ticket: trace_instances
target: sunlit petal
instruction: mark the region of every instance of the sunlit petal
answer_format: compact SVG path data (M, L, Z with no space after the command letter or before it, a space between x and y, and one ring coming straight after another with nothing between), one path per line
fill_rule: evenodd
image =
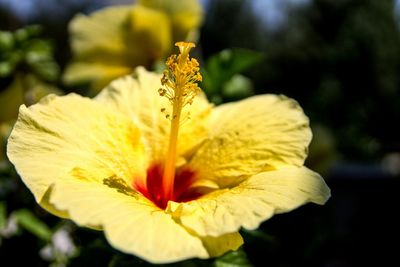
M154 263L166 263L194 257L205 258L209 257L201 239L189 233L172 219L170 215L159 209L146 199L133 191L127 190L116 183L107 185L96 182L62 179L54 184L51 194L50 201L57 209L67 211L70 217L81 226L97 227L103 229L108 240L115 248L127 253L132 253Z
M199 199L185 203L179 203L169 202L168 210L175 217L179 218L182 224L200 235L211 236L218 236L225 233L234 232L243 227L247 229L254 229L258 227L261 222L268 219L276 213L281 213L290 211L308 202L312 202L323 205L330 195L329 189L322 178L316 173L304 167L287 167L279 170L264 172L254 175L233 188L218 190Z
M207 139L202 147L198 150L190 163L191 167L199 171L200 179L210 179L216 182L221 188L236 184L250 175L280 167L285 165L302 166L307 155L307 149L312 136L309 126L309 121L296 101L287 97L274 95L260 95L235 103L221 105L214 109L210 126L211 130Z
M40 202L50 185L67 174L83 181L98 181L108 177L116 176L122 178L128 183L132 182L133 177L144 175L146 165L143 146L140 140L140 134L137 128L128 117L115 112L89 99L73 94L64 97L48 96L39 103L29 107L21 106L19 116L8 142L7 154L25 183L35 196L36 200Z
M167 110L171 109L171 104L166 98L160 97L158 90L161 85L160 81L161 75L155 74L147 71L143 68L137 68L134 76L126 76L113 82L95 98L113 109L117 110L130 117L140 129L145 139L147 151L151 158L155 161L163 160L166 150L170 128L170 121L165 117L165 113L160 111L164 108ZM189 155L205 138L208 130L207 119L211 111L211 107L204 95L200 94L189 107L190 113L190 119L187 119L182 128L179 136L178 149L178 155L182 157ZM189 116L186 112L183 116ZM181 162L185 158L181 158Z

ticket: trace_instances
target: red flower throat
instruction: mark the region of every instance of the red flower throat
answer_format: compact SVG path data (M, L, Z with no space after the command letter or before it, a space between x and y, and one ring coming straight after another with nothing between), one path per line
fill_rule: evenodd
M159 164L153 164L147 169L147 173L146 184L135 182L134 187L157 206L162 209L165 209L169 200L177 202L184 202L196 199L202 194L195 189L191 189L190 187L195 180L195 172L188 168L183 168L177 171L175 176L174 183L174 188L172 198L169 198L164 195L163 184L162 177L163 179L163 165L158 163Z

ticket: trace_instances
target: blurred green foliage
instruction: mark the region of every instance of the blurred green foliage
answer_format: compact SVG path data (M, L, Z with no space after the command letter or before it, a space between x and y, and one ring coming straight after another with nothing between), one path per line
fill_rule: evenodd
M5 201L1 201L0 204L0 229L4 228L6 225L7 218L6 213L6 205Z
M224 255L216 260L214 266L217 267L250 267L252 266L247 259L247 257L243 250L239 249L240 250L232 252Z
M288 25L279 32L275 38L265 45L269 55L265 65L257 75L262 75L258 85L268 90L278 88L283 92L299 100L311 118L311 122L319 122L333 131L333 135L338 141L339 149L347 160L376 160L386 153L400 150L400 143L398 138L400 131L392 129L391 123L400 120L400 80L398 74L400 70L400 35L398 25L394 16L394 1L351 1L347 0L337 1L315 0L308 6L289 17Z
M48 93L59 93L59 91L55 86L60 74L60 69L53 57L54 49L50 41L40 38L41 31L41 27L37 25L22 28L13 32L4 31L0 31L0 123L14 120L17 115L19 106L24 103L29 105L34 103Z
M35 216L30 210L24 209L20 209L14 212L9 216L13 216L18 224L22 229L26 230L40 239L44 241L48 242L51 240L52 232L47 225Z
M205 64L201 69L203 78L202 89L213 102L217 104L241 99L253 95L254 91L252 81L248 78L240 74L241 73L248 70L262 60L262 54L254 51L242 49L226 49L216 54L215 54L208 58Z
M4 161L5 147L5 141L13 123L17 116L19 106L23 104L30 105L36 102L44 96L50 93L60 94L61 92L56 86L60 73L60 69L53 56L54 50L52 43L48 40L41 38L42 27L38 25L33 25L13 31L0 31L0 162Z
M395 16L395 1L391 0L380 1L368 0L363 1L351 0L313 0L308 4L287 6L286 23L273 30L258 21L249 1L237 0L214 0L211 5L202 32L201 45L206 58L228 47L238 47L254 49L264 54L264 60L245 73L254 82L255 93L282 93L298 100L313 123L321 124L329 132L336 143L338 152L344 160L373 162L380 159L385 154L400 150L400 143L398 138L400 131L392 127L393 123L400 121L400 42L399 23Z
M19 72L32 73L40 79L46 81L55 82L58 78L60 71L58 65L53 58L53 47L49 41L38 38L41 32L41 26L35 25L20 29L14 32L0 31L0 78L5 79L3 78L11 77Z

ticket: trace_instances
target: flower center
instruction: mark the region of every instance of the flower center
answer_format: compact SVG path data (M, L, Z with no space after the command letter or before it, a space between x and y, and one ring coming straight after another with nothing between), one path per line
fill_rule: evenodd
M167 97L172 106L172 114L167 114L165 107L160 111L166 114L166 118L170 120L171 124L168 148L166 153L162 177L162 195L167 199L172 199L176 195L173 191L177 189L174 185L175 181L179 176L175 175L177 152L177 148L179 128L181 124L181 112L184 107L192 104L194 97L201 91L197 83L203 79L199 72L199 64L196 59L188 57L191 49L196 46L193 43L179 42L174 45L179 47L180 55L172 55L168 58L166 63L167 67L161 80L163 87L158 90L160 96Z
M189 57L189 52L195 46L193 43L179 42L174 45L178 46L180 53L179 55L171 55L166 62L167 67L163 74L161 81L162 87L157 91L161 96L167 98L172 106L172 113L167 112L165 107L160 110L171 123L168 147L165 156L165 161L162 163L151 164L147 171L147 178L145 184L137 183L134 186L137 190L159 207L165 209L169 200L180 202L189 201L197 198L201 195L199 191L189 187L193 184L195 177L195 172L186 167L176 170L177 149L179 128L185 119L189 119L189 114L182 116L182 111L187 105L191 105L196 95L201 91L197 83L201 81L202 77L199 72L199 64L196 59Z
M201 192L194 188L189 188L195 180L195 172L185 167L178 170L174 178L174 186L173 195L170 197L165 194L163 188L163 168L161 163L151 164L147 171L147 176L146 185L140 184L135 184L135 188L156 205L162 209L166 208L169 200L179 202L183 202L193 200L197 198L202 195Z

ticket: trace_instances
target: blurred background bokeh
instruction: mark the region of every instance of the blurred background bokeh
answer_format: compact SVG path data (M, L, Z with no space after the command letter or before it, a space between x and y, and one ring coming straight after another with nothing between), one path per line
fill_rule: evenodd
M94 266L149 266L144 261L111 249L101 233L76 227L73 223L57 218L40 209L5 157L5 143L21 104L31 105L48 93L62 94L73 92L93 96L112 79L129 72L139 64L156 71L163 67L161 63L172 50L173 42L183 38L197 41L196 57L200 58L204 78L202 89L215 104L238 100L255 94L268 93L284 94L297 100L310 118L314 135L306 165L322 174L331 188L333 195L325 206L307 205L288 214L278 215L266 222L256 231L243 231L245 245L239 252L229 254L214 261L191 260L176 264L182 266L400 266L398 251L399 221L397 214L400 192L400 38L400 1L390 0L175 0L163 0L172 6L165 6L162 0L144 0L134 3L130 0L0 0L0 266ZM78 13L87 14L119 5L129 5L129 15L122 10L100 15L98 19L111 21L95 36L84 16L76 17ZM123 16L131 16L133 27L123 28ZM144 29L148 34L138 34Z

